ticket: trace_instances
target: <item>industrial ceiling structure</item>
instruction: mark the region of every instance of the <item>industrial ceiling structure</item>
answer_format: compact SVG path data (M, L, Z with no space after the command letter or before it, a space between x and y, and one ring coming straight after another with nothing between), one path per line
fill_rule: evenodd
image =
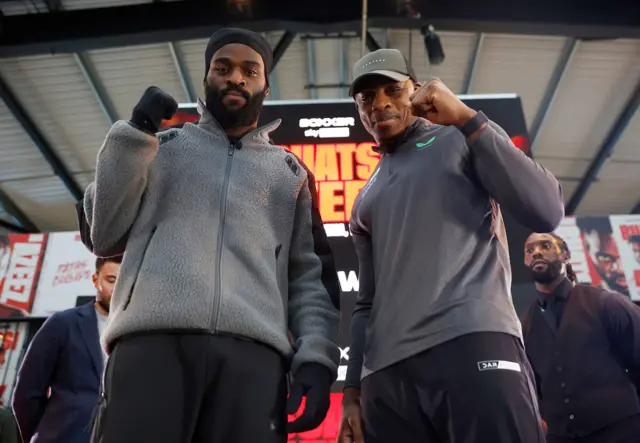
M273 45L277 64L271 78L272 100L329 99L346 97L353 63L361 56L361 3L329 0L320 2L229 0L207 3L185 0L163 2L119 0L0 0L0 228L21 232L76 230L74 204L93 177L97 152L112 122L127 119L145 88L153 83L174 96L180 102L191 102L201 95L204 72L204 50L208 36L221 26L237 25L264 32ZM507 0L492 2L480 12L470 12L468 0L452 0L432 8L428 1L396 0L368 0L366 47L394 47L408 55L420 78L440 77L456 94L516 93L521 96L534 158L554 173L562 183L568 214L640 214L640 1L611 0L598 11L559 10L552 0L525 1L516 8ZM430 66L420 29L431 23L438 32L446 57L442 65Z

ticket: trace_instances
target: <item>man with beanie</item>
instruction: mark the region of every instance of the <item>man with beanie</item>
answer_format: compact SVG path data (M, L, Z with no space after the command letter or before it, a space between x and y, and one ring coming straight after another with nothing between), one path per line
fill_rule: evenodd
M267 78L273 62L270 44L259 34L240 29L222 29L212 36L206 48L204 88L207 102L197 102L201 117L197 125L191 123L156 134L162 120L170 118L178 108L174 99L156 87L147 88L128 121L115 122L98 154L95 181L88 187L83 204L91 238L84 240L99 257L126 252L102 342L109 355L103 382L102 398L94 427L94 443L142 442L183 443L190 442L285 443L289 432L301 432L319 426L329 407L330 386L336 378L339 351L337 344L339 287L331 252L316 204L313 176L295 156L270 142L269 133L278 127L279 121L256 127L262 104L269 91ZM298 418L287 426L287 411L295 413L305 396L306 402Z
M529 309L523 321L523 331L526 350L536 377L541 412L548 428L547 443L637 443L640 439L640 394L637 376L640 372L640 308L632 303L628 297L601 288L578 284L570 263L571 255L565 240L554 234L532 234L524 245L524 263L531 272L539 298Z
M530 367L523 348L520 323L510 297L511 274L508 245L500 208L508 210L520 223L534 231L552 231L563 218L563 201L559 184L552 175L515 147L505 132L482 113L469 108L437 78L421 87L402 53L394 49L381 49L365 56L355 64L351 92L363 124L378 144L381 160L354 203L349 225L359 261L359 291L351 323L351 339L339 443L447 442L452 443L542 443L544 439Z

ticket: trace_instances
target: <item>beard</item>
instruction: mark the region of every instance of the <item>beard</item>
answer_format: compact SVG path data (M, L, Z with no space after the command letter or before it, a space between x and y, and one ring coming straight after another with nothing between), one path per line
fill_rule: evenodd
M103 299L96 299L96 303L106 312L109 313L110 311L110 303Z
M225 130L250 126L257 122L266 96L266 88L261 91L250 95L246 90L232 86L222 89L205 82L204 89L205 89L206 107L212 115ZM231 91L239 92L247 102L242 107L236 108L228 108L223 102L224 96Z
M545 284L550 283L557 279L562 274L563 266L563 262L560 260L556 260L551 262L547 262L547 267L542 270L534 270L533 267L529 267L530 272L533 280L538 283Z

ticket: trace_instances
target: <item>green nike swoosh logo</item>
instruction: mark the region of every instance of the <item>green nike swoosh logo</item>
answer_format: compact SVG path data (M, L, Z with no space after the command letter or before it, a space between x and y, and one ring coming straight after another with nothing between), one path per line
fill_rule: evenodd
M436 138L436 136L434 136L425 142L424 143L420 142L416 144L417 148L420 148L417 150L420 150L430 145Z

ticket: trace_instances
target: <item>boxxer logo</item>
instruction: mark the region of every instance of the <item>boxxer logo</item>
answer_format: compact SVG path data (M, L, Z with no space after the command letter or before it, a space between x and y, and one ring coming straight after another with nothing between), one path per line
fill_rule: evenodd
M352 117L338 117L332 118L329 117L325 118L303 118L299 120L299 128L308 128L331 127L342 127L355 126L355 119Z
M349 359L349 353L350 347L345 347L347 348L339 348L340 350L340 360L343 360L348 361Z

